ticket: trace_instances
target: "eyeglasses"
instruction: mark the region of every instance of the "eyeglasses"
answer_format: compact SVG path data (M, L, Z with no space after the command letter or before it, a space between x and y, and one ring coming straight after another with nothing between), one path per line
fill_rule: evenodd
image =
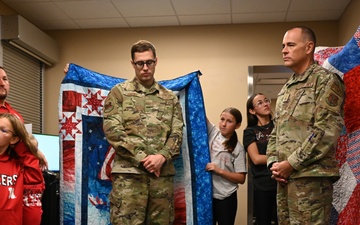
M141 61L133 62L134 66L135 64L138 69L142 69L144 67L145 63L147 67L151 67L155 65L156 60L148 60L144 61Z
M254 107L260 107L260 108L264 106L266 104L270 104L271 103L271 99L265 98L264 101L261 101L261 100L254 104Z
M11 133L15 136L18 136L12 131L4 128L0 128L0 132L1 132L5 134Z

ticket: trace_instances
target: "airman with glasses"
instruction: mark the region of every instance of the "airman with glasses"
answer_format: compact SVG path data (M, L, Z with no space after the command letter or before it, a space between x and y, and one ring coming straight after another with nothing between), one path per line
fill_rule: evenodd
M143 69L144 65L145 65L150 68L151 67L155 66L156 60L148 60L144 61L140 61L134 62L132 63L139 69Z
M135 43L131 49L131 64L135 72L135 78L113 86L106 99L104 106L104 120L103 127L106 138L116 151L116 155L112 169L112 189L110 193L110 220L113 225L128 224L172 224L174 220L174 178L175 172L173 159L179 155L182 138L182 131L183 123L181 106L176 95L155 81L154 76L156 66L158 61L154 45L148 41L142 40Z
M148 88L152 86L154 84L155 80L154 78L155 70L157 64L157 60L155 48L151 45L147 51L142 51L143 49L139 49L142 50L138 52L136 52L132 48L131 53L131 62L135 71L135 77L144 87Z

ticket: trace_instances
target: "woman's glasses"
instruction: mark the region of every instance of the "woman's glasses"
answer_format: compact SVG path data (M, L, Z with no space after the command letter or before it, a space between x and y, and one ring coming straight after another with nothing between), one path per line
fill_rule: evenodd
M266 104L270 104L271 103L271 99L265 98L263 101L261 100L254 104L254 107L259 107L260 108L264 106Z

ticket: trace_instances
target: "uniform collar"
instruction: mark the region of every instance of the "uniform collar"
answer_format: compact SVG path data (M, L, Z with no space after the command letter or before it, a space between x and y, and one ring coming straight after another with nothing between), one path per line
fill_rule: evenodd
M137 92L143 92L147 94L150 94L156 92L156 91L159 92L160 90L158 82L154 81L153 85L149 88L144 87L136 78L133 78L132 82L131 80L131 85L126 89L130 90L132 90L131 89Z
M292 83L306 80L312 73L315 68L319 65L317 62L315 62L309 66L302 74L293 74L290 80L291 82Z

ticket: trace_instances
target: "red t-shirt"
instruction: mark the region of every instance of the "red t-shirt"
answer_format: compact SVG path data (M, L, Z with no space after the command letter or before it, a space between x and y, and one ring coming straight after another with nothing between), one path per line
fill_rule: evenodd
M26 147L22 141L16 145L15 150L19 157L18 159L12 158L6 152L0 155L0 203L0 215L1 221L6 221L6 225L17 225L22 224L23 210L23 203L24 185L39 184L43 184L43 176L39 166L39 161Z
M32 184L34 183L27 184L25 181L23 185L24 190L23 197L23 208L22 206L23 211L20 217L22 217L22 225L40 225L41 221L42 211L42 205L41 200L42 194L45 188L44 180L40 183ZM8 113L12 114L16 116L23 122L24 122L23 118L21 114L11 107L9 103L5 102L4 105L0 106L0 113ZM2 215L1 210L3 208L0 208L0 215ZM1 157L0 162L1 164ZM38 166L39 168L39 163Z
M11 107L9 103L5 102L4 105L0 106L0 113L8 113L12 114L16 116L23 122L24 122L23 118L20 113L19 113L14 109Z

